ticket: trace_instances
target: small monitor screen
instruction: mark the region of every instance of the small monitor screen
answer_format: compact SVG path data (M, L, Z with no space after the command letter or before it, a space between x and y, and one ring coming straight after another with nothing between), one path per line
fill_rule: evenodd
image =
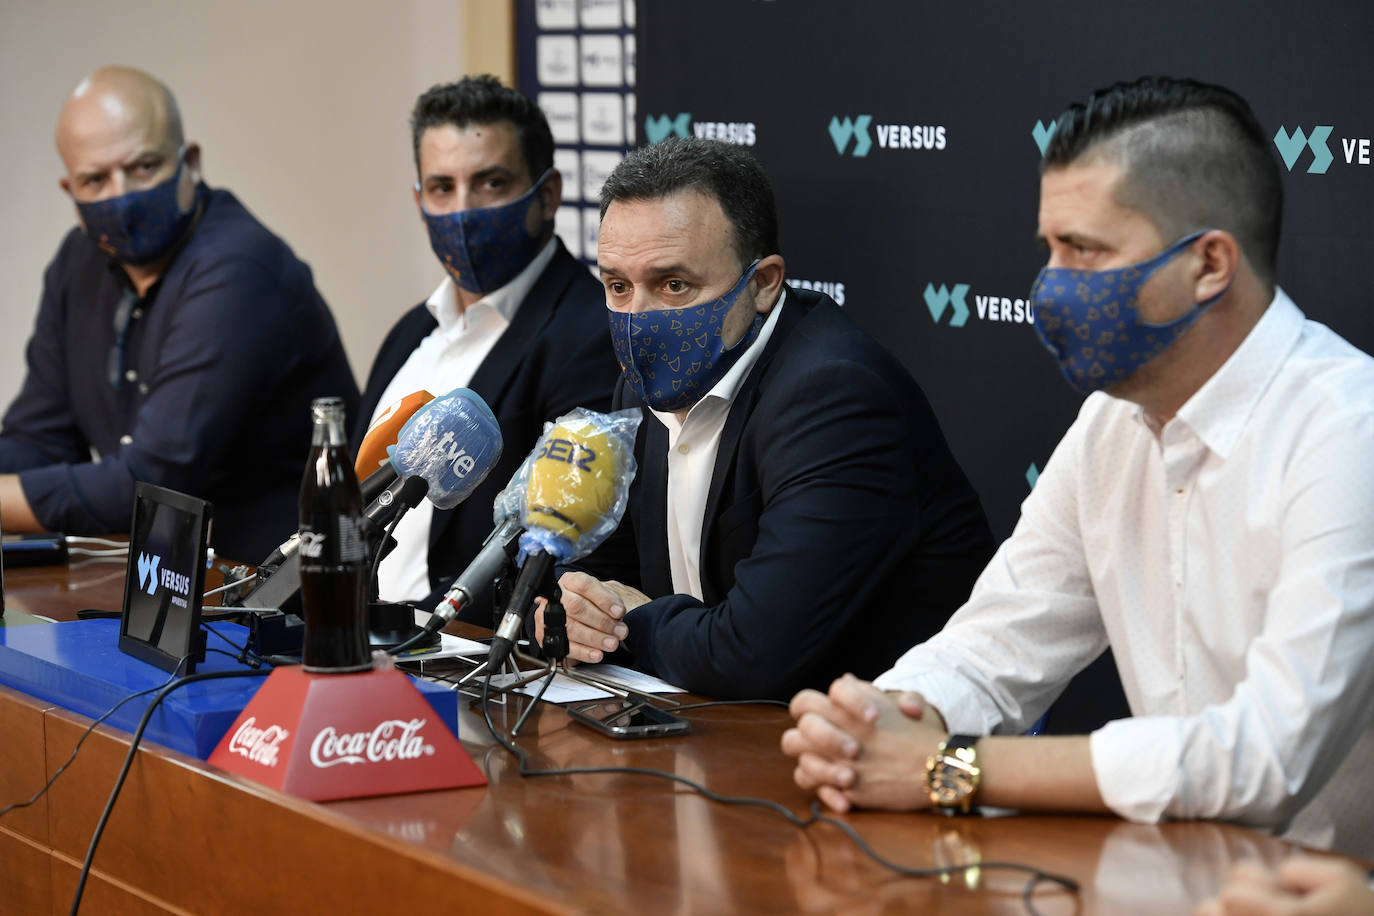
M200 614L211 511L210 503L180 493L140 482L137 486L131 528L119 649L172 672L186 658L185 673L194 671L194 662L204 660L204 634L200 632Z

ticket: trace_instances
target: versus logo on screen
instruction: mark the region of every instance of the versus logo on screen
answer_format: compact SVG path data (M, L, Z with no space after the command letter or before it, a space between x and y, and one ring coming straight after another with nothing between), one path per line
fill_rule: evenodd
M141 552L138 558L139 590L144 590L150 595L156 594L157 574L161 561L161 557L157 555L151 555Z
M650 145L674 136L684 138L692 136L707 139L712 139L743 146L755 146L757 138L757 128L754 122L703 120L694 121L690 113L682 112L675 115L647 115L644 122L645 138Z
M927 282L923 295L926 306L934 322L939 325L947 310L950 316L948 322L949 327L964 327L971 316L982 321L1031 324L1034 319L1034 308L1028 299L974 294L972 309L967 298L971 288L968 283L936 284Z
M138 558L139 588L149 595L155 595L158 584L179 596L172 599L173 603L185 607L185 599L190 595L190 577L161 567L162 557L158 555L140 553Z
M1318 125L1306 131L1299 125L1290 132L1285 125L1280 125L1273 137L1273 141L1287 170L1292 172L1304 157L1304 151L1310 151L1311 155L1305 170L1308 174L1323 175L1337 159L1330 143L1334 129L1332 125ZM1371 139L1358 137L1336 137L1337 151L1346 165L1369 166L1371 162Z
M828 126L829 135L837 153L843 157L847 153L857 158L867 157L875 145L881 150L944 150L947 145L946 128L942 125L915 125L903 123L875 123L871 114L853 116L831 116Z

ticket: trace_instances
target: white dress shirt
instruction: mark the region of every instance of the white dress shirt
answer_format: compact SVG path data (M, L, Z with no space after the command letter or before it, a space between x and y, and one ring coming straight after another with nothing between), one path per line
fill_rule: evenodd
M1090 736L1092 764L1105 803L1123 817L1151 823L1164 817L1228 819L1288 832L1289 839L1374 857L1374 421L1374 360L1302 314L1280 289L1264 316L1231 357L1155 436L1136 405L1098 393L1088 398L1024 504L1020 521L978 581L969 601L936 637L910 651L876 681L882 688L918 690L941 711L956 734L1020 733L1044 713L1070 676L1111 645L1134 717L1110 723Z
M700 574L700 548L706 502L721 435L734 398L765 348L784 305L785 291L771 310L757 338L723 377L697 402L690 407L683 421L675 413L651 410L668 431L666 515L668 549L674 593L690 595L703 601Z
M426 390L437 396L468 384L483 361L509 325L518 308L552 258L557 244L551 238L534 260L506 285L489 293L465 309L459 306L455 283L447 274L425 304L439 324L415 349L385 389L369 422L374 421L389 405L415 391ZM402 518L394 533L398 545L382 562L378 572L379 596L386 600L422 599L430 594L428 548L434 506L426 499Z

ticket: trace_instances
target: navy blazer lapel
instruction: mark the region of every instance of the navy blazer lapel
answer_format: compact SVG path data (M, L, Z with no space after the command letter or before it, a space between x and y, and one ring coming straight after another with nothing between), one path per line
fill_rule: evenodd
M704 512L700 552L698 560L703 595L722 594L714 582L707 582L713 565L706 561L710 554L713 520L718 517L724 484L735 461L743 431L758 399L761 380L767 375L769 365L781 348L783 342L805 311L794 291L787 287L784 306L765 350L738 390L732 403L724 425L716 454Z
M386 388L422 341L437 327L437 322L422 303L405 316L392 338L384 342L384 346L378 354L369 375L367 386L361 396L357 418L351 418L352 428L350 446L353 452L357 453L373 415Z
M637 474L638 479L639 507L638 517L634 521L637 545L641 563L641 585L649 595L670 594L673 590L671 564L668 554L666 511L667 487L667 429L647 407L641 407L643 418L640 431L644 445Z
M499 414L498 403L533 341L551 318L556 305L574 276L574 271L586 269L569 254L560 239L554 236L556 249L551 260L517 310L511 322L475 372L468 387L481 393L495 412Z
M534 341L553 315L556 307L578 270L585 270L584 266L569 254L560 239L554 236L556 249L550 261L518 308L510 324L484 359L467 385L480 394L500 420L505 414L502 403L507 386L515 376ZM454 510L436 510L430 527L429 544L431 550L455 520L458 510L457 506Z

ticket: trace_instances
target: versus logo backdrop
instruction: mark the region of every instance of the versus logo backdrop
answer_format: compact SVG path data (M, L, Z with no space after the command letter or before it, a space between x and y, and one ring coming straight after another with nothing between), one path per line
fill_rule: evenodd
M1249 99L1273 144L1288 196L1279 281L1305 312L1368 351L1374 348L1370 269L1374 262L1374 166L1369 165L1374 118L1368 99L1374 83L1366 37L1374 32L1374 5L1235 0L1205 4L1168 0L1126 10L1075 0L1053 4L885 2L837 3L830 0L694 0L690 3L640 2L637 20L637 104L642 142L720 124L748 143L775 183L789 275L818 285L843 284L844 307L901 358L929 395L956 455L978 489L998 537L1009 535L1029 486L1081 404L1035 337L1025 299L1044 258L1035 244L1039 160L1059 111L1096 87L1150 73L1191 76L1228 85Z
M631 146L676 135L709 136L750 146L774 182L790 282L829 293L903 361L925 389L957 457L980 494L998 538L1011 533L1023 501L1081 403L1035 338L1025 297L1044 259L1035 242L1039 162L1061 110L1100 86L1149 73L1190 76L1230 86L1246 96L1273 142L1288 196L1278 278L1303 310L1367 351L1374 350L1370 271L1374 261L1374 173L1369 154L1374 128L1367 35L1374 33L1374 4L1264 0L1166 0L1120 9L1080 0L1035 5L1005 0L961 4L883 0L848 4L827 0L641 0L633 16L637 53ZM1083 675L1056 706L1049 730L1079 732L1126 711L1109 655ZM521 88L541 89L525 64L533 50L532 13L575 0L521 0Z

